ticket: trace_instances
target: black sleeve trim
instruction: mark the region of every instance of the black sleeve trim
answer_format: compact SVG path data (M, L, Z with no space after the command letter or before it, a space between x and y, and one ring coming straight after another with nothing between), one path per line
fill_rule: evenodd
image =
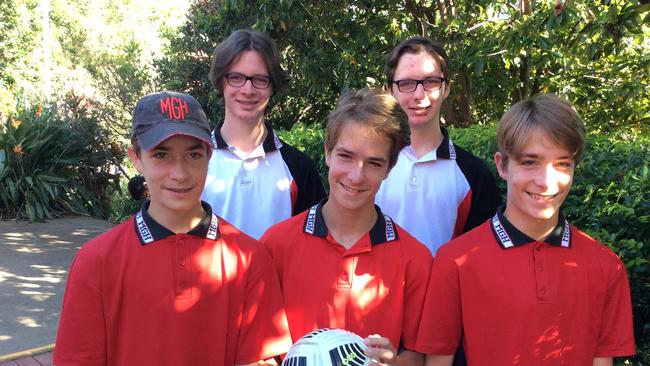
M467 221L465 226L462 232L467 232L481 224L492 217L502 202L502 198L498 188L494 177L483 160L475 156L454 144L456 148L458 165L465 176L466 177L472 191L471 206Z
M321 199L325 197L325 192L319 175L312 160L304 153L298 150L292 146L281 140L283 146L279 149L285 163L296 182L298 192L295 204L292 208L292 215L294 216L304 211L314 205L318 203Z

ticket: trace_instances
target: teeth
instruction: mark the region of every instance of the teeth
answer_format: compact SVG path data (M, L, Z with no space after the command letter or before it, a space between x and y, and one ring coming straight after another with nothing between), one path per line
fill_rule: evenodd
M530 193L531 196L536 199L545 200L549 200L555 197L557 195L555 194L550 195L540 194Z
M340 185L346 190L354 193L359 193L363 191L361 190L354 189L350 187L343 184Z

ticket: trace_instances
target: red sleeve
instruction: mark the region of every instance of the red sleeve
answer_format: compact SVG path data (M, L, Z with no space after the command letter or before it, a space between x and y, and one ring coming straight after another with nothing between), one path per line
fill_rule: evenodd
M603 310L603 318L598 339L598 344L595 357L611 357L630 356L635 353L635 348L633 327L632 310L629 285L626 270L620 259L616 258L616 262L612 272L610 284L607 293L608 297Z
M458 347L462 333L462 325L459 278L455 261L451 256L445 256L445 245L439 249L437 256L434 259L423 309L422 319L417 336L416 351L426 354L435 355L454 355Z
M404 321L402 335L402 346L408 350L415 350L418 330L421 320L423 305L425 298L431 269L432 257L428 249L423 244L421 249L425 249L420 253L415 253L411 261L407 264L404 305Z
M102 299L102 281L101 276L102 264L100 258L88 248L82 247L71 265L65 292L54 353L54 363L58 366L104 366L106 362L106 334L104 314Z
M246 364L269 358L286 353L292 344L288 328L278 277L270 256L266 248L260 245L252 256L249 266L241 330L238 342L237 353L235 358L237 364Z

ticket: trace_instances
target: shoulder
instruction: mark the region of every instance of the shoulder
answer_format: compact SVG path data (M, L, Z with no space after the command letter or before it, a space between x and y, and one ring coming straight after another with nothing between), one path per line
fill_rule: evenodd
M297 166L304 167L313 167L313 162L311 158L305 153L292 146L281 139L279 139L282 145L279 150L281 154L284 161L291 167Z
M579 255L589 262L598 263L602 269L612 271L624 270L624 266L621 260L615 252L609 247L590 236L571 224L571 232L573 236L572 240L572 244L576 250L579 250Z
M429 249L422 243L413 236L406 230L397 224L395 223L397 229L398 235L398 241L403 248L405 253L406 253L411 257L420 259L425 261L432 260L433 257Z
M107 231L90 240L81 247L78 254L87 255L95 254L99 255L104 254L112 250L115 246L125 242L137 242L138 240L135 229L134 218L133 216Z
M304 224L308 211L304 211L301 213L291 217L272 226L264 233L260 239L260 241L266 245L268 243L272 244L278 242L288 242L297 236L301 235L304 231Z
M456 152L456 160L458 165L465 174L491 174L484 160L474 155L468 151L454 143L454 147Z
M477 227L457 237L442 245L435 254L436 262L440 259L455 260L463 256L480 252L490 248L500 248L496 242L490 226L492 222L488 220Z

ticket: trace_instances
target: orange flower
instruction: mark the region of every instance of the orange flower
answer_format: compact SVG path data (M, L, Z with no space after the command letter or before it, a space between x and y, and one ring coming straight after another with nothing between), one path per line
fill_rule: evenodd
M19 144L15 146L14 145L13 152L20 155L24 155L25 153L21 144Z
M11 124L14 129L18 129L22 122L19 120L12 120Z
M39 104L37 108L37 112L36 110L35 115L37 117L40 117L42 114L43 109L42 105Z

